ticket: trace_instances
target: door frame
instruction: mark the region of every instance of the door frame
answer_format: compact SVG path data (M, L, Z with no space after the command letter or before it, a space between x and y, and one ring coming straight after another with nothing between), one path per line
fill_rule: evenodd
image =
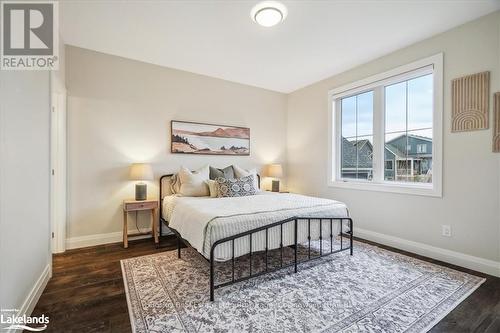
M52 253L60 253L66 250L67 197L67 106L67 92L64 90L51 93L51 147L50 166L51 180L50 184L51 188L50 193L51 237L51 247Z

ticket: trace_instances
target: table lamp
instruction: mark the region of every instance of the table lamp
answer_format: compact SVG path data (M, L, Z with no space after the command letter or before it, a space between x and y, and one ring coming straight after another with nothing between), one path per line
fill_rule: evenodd
M130 179L135 181L139 181L135 186L135 200L141 201L147 199L147 184L141 181L149 180L153 180L153 173L151 165L146 163L135 163L131 165L130 172Z
M272 164L268 166L268 176L274 178L280 178L283 176L283 172L282 165L280 164ZM276 179L272 180L272 192L279 192L280 183L279 179Z

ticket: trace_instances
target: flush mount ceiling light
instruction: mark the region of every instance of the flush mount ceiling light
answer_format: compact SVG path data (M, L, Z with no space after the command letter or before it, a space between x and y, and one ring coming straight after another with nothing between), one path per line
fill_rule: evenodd
M287 10L285 6L281 3L274 1L265 1L259 3L252 8L251 12L251 16L252 20L262 26L267 27L271 27L275 25L284 21L287 15Z

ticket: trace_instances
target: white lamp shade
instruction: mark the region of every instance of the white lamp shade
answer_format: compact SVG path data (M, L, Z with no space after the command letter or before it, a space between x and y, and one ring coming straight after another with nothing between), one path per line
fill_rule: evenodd
M283 176L283 172L282 165L280 164L273 164L268 166L268 176L271 177L275 178L279 178Z
M153 180L153 171L151 165L146 163L135 163L131 165L130 172L130 180Z

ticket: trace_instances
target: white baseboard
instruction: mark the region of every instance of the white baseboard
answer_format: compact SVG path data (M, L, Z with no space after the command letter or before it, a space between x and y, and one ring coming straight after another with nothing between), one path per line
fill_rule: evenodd
M66 238L66 249L73 249L86 247L107 244L113 243L122 242L123 238L122 231L102 234L96 234L76 237ZM142 236L129 237L129 239L138 239L151 238L151 235L140 235ZM135 229L131 229L128 233L133 233L138 231ZM141 231L149 232L152 229L141 229ZM168 230L164 230L163 235L167 235L172 232L165 232Z
M30 316L32 313L38 301L46 286L52 275L52 265L50 261L44 269L42 273L29 293L21 306L17 314L17 317L22 317L23 315ZM5 331L7 333L21 332L21 330L10 329Z
M495 276L500 277L500 262L473 256L458 252L408 240L355 227L354 230L354 235L357 237L375 242L417 254L470 269Z

